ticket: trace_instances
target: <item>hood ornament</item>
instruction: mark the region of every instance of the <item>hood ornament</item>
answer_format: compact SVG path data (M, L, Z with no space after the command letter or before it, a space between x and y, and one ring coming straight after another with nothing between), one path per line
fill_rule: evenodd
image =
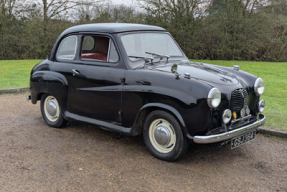
M240 71L239 70L239 65L234 65L234 70Z

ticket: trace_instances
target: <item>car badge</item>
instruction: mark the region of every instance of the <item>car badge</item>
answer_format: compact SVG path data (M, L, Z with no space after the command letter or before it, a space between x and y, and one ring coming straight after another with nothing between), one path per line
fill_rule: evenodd
M245 109L243 108L240 112L241 117L244 117L245 115Z
M249 115L250 114L250 110L247 106L246 110L246 114Z

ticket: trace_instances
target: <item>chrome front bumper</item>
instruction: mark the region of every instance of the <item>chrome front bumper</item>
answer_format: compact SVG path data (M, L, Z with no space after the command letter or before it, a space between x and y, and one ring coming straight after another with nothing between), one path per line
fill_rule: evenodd
M264 125L266 118L264 115L260 114L259 116L259 120L251 124L244 126L240 128L223 133L214 135L204 136L194 136L193 140L195 143L202 144L214 143L231 139L232 138L241 135L250 131L257 128L258 127Z

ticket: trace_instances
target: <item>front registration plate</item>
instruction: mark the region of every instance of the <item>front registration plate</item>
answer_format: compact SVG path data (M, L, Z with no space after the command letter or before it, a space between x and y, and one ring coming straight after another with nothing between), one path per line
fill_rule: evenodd
M245 143L249 141L254 139L256 134L256 131L251 131L253 132L250 132L246 134L236 137L231 140L231 149L233 149L240 146Z

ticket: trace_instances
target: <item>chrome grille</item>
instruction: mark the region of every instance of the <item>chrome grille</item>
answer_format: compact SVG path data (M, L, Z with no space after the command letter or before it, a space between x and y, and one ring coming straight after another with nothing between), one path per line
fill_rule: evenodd
M236 90L232 92L231 97L231 108L232 112L241 112L239 111L243 108L246 108L248 104L247 105L248 98L248 94L246 90L247 89L236 89Z

